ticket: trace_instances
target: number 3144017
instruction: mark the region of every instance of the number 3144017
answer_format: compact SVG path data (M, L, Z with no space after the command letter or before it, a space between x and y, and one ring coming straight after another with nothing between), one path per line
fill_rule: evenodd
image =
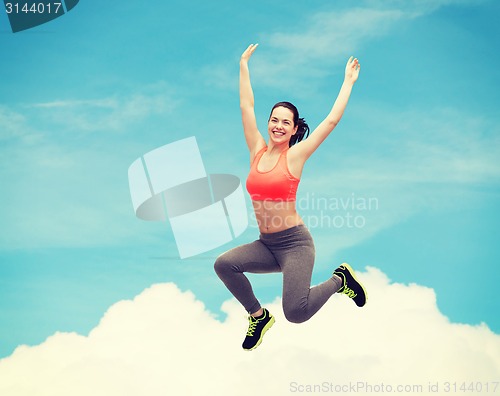
M40 14L58 14L61 9L62 3L60 2L48 2L46 3L42 2L34 3L30 5L26 3L22 4L16 3L5 3L6 9L7 14L15 13L16 14L22 13L29 14L27 13Z

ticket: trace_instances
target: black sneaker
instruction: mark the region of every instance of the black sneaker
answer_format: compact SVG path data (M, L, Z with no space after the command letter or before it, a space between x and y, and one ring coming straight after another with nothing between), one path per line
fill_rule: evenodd
M342 280L342 285L337 292L338 293L346 294L349 298L353 299L357 306L360 307L364 306L367 300L367 293L363 286L356 278L353 270L347 263L343 263L341 266L334 271L334 275L339 276Z
M274 317L270 314L268 310L264 308L263 310L264 312L259 318L255 318L249 315L249 327L247 332L246 337L242 345L244 350L250 351L258 347L261 343L264 335L267 330L271 328L275 321Z

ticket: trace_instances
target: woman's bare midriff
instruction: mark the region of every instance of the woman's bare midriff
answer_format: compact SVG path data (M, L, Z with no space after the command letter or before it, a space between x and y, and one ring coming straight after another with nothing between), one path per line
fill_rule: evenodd
M304 224L303 221L296 211L295 201L273 201L266 200L262 201L252 201L258 226L261 233L272 233L281 231L299 225Z

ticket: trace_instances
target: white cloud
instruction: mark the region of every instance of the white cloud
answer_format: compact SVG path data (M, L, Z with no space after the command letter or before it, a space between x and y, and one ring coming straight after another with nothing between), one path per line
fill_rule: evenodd
M12 109L8 106L0 105L0 140L3 144L18 140L26 144L32 144L37 143L40 139L40 134L37 133L29 126L25 115Z
M167 83L160 81L153 84L143 87L131 93L85 100L77 99L54 100L26 105L27 109L42 110L40 114L41 119L69 130L86 131L106 131L121 132L127 129L131 124L155 115L169 114L175 109L179 102L179 98L175 96L173 88Z
M2 140L8 139L13 136L19 135L22 131L22 126L24 123L24 118L21 114L14 112L5 106L0 106L0 124L2 127L0 130Z
M381 10L366 8L355 8L342 11L321 12L312 15L304 22L305 30L291 33L277 32L265 37L269 45L276 49L286 51L291 58L294 64L307 62L311 63L318 59L326 59L347 53L360 45L361 40L386 34L391 27L392 23L396 22L407 17L401 10Z
M269 395L288 395L298 385L330 383L344 385L360 381L372 385L422 385L424 395L429 383L438 381L442 391L446 381L461 383L498 381L500 373L500 336L491 332L484 324L477 326L452 323L438 311L434 290L417 285L392 284L378 269L368 268L367 272L359 274L369 290L369 301L366 307L359 309L346 296L336 295L307 323L296 325L286 322L278 300L266 305L275 314L277 321L257 351L243 352L240 345L247 326L241 307L234 301L226 302L222 307L228 316L224 322L217 321L190 292L182 292L173 284L157 284L144 291L132 301L122 301L112 306L88 336L58 332L37 347L19 346L11 356L0 360L0 394L21 396L94 395L118 396L137 395L253 395L257 388Z
M442 7L453 5L472 5L477 6L486 0L364 0L363 3L367 6L379 9L397 9L408 13L412 13L416 15L421 15L430 13Z
M67 100L65 101L61 100L57 100L49 102L36 103L30 106L32 107L39 108L47 108L74 107L87 106L91 107L116 108L118 107L118 101L114 98L104 98L106 99L86 100Z

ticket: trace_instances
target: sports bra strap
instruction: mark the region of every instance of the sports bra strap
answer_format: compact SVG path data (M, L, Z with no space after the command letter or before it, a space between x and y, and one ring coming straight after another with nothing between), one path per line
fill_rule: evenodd
M256 153L252 162L252 166L254 164L256 160L260 159L260 158L263 154L264 151L267 150L267 146L264 146L263 148Z

